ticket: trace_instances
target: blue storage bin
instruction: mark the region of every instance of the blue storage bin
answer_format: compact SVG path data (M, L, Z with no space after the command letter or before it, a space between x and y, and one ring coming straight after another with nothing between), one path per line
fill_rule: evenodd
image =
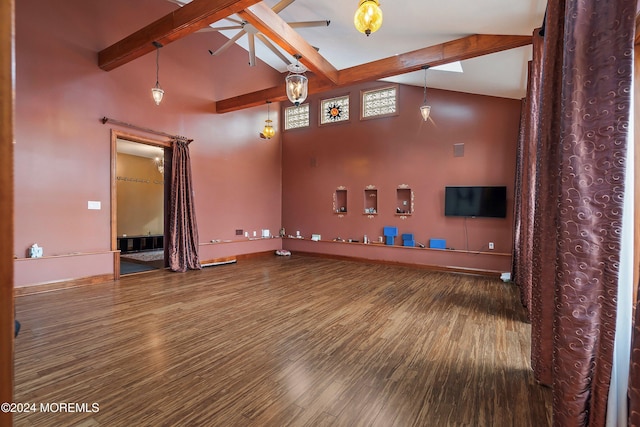
M397 227L387 226L386 225L383 229L383 235L385 236L389 236L394 237L398 236L398 231Z
M414 238L413 233L404 233L406 234L402 234L402 240L414 240Z
M395 237L393 236L385 236L386 241L386 245L394 245L394 241Z
M415 241L413 240L403 240L403 246L410 247L415 247Z
M430 239L429 242L429 246L430 248L441 249L446 249L446 240L444 239Z

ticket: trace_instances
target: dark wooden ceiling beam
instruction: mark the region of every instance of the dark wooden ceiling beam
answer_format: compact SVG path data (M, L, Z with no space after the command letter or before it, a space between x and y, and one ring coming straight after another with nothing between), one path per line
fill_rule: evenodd
M317 50L307 42L268 6L261 2L243 11L238 13L240 17L250 23L269 39L293 56L297 54L301 55L303 59L300 62L319 77L327 79L335 84L338 83L338 70L323 57L319 54Z
M376 80L420 70L423 66L427 65L431 67L473 58L528 45L532 43L532 36L508 35L490 35L476 34L440 44L424 48L341 70L339 74L339 85L348 85L368 81Z
M288 101L286 93L286 88L284 83L287 73L282 74L282 84L278 86L269 88L219 101L216 104L216 113L225 113L253 107L263 105L268 101L273 102ZM319 93L330 90L338 87L325 79L321 79L314 75L307 75L309 82L309 94Z
M98 64L100 68L106 71L112 70L154 50L153 41L157 41L164 45L186 36L230 15L234 14L259 2L261 0L194 0L189 3L139 30L99 52L98 57Z
M315 76L309 76L309 94L319 93L335 88L389 77L419 70L425 65L434 66L481 56L528 45L532 43L532 36L506 35L472 35L463 38L375 61L338 71L338 84L332 84ZM263 104L268 100L275 102L287 99L284 84L280 86L258 91L222 100L216 101L216 113L224 113L244 109Z

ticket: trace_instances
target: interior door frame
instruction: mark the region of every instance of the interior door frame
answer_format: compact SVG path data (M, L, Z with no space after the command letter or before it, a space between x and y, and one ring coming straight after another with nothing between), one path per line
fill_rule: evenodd
M164 171L165 177L171 175L171 142L168 138L160 139L156 139L111 129L111 187L110 194L111 198L110 202L111 208L110 220L111 236L111 250L115 251L114 262L114 280L120 279L120 253L117 248L117 140L121 139L136 143L140 143L160 147L164 149L165 155L165 167ZM165 263L167 251L168 211L170 191L170 180L165 178L164 183L164 240Z
M15 39L14 0L0 1L0 219L0 274L0 342L0 402L13 402L14 374L14 282L13 276L14 234L14 182L13 171L14 153L13 149L15 122L15 52L14 45ZM13 413L0 411L0 425L12 425L13 419Z

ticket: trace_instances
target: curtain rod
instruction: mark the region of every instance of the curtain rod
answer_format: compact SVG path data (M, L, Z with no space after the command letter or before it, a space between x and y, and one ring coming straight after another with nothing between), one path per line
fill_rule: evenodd
M191 143L194 140L183 136L176 135L172 135L161 131L157 131L152 129L146 128L107 117L106 116L100 119L103 124L110 123L139 130L145 132L167 137L173 139L187 142L187 144Z

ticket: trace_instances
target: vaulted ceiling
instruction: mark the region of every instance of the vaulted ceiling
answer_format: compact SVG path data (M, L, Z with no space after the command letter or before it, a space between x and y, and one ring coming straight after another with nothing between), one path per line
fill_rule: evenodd
M487 0L480 5L474 0L449 0L445 2L432 2L424 0L411 0L381 3L384 19L381 29L367 38L353 27L353 16L358 0L348 0L320 2L316 0L199 0L168 0L176 4L176 10L154 22L142 23L139 30L99 52L99 66L106 71L112 70L155 50L154 41L164 45L178 41L192 33L241 22L246 23L277 46L279 55L274 55L274 50L256 48L258 58L280 71L286 69L281 57L303 56L300 62L309 68L309 93L315 93L362 82L382 79L421 86L424 80L423 66L436 66L461 61L463 73L429 70L429 87L516 98L523 97L526 84L526 64L530 57L530 47L532 30L541 25L546 2L542 0L519 1ZM223 113L263 104L266 100L275 101L286 100L284 77L282 85L216 101L216 112ZM286 22L318 20L330 20L331 24L324 28L294 28ZM221 32L231 39L237 31Z

